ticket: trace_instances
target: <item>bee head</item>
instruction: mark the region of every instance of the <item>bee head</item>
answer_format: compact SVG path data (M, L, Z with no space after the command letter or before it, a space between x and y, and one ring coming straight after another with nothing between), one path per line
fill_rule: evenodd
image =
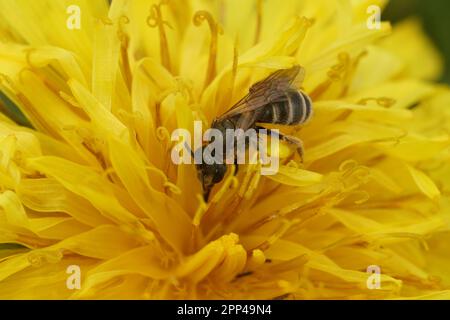
M203 190L203 194L205 201L207 201L210 193L214 185L222 181L227 171L227 167L225 163L214 163L210 164L206 163L202 157L202 161L200 164L196 164L197 174L198 178L202 184ZM201 148L195 152L202 152Z
M196 165L198 179L201 181L203 189L203 194L205 201L207 201L210 193L214 185L222 181L224 177L227 170L226 164L209 164L204 163Z

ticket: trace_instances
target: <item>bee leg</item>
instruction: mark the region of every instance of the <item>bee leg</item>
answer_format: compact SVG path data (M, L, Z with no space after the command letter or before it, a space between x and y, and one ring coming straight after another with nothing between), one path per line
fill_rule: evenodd
M304 158L303 160L304 151L303 144L302 140L296 137L288 135L284 135L280 133L276 133L270 129L264 128L265 127L256 126L255 128L256 130L263 129L267 130L267 134L269 134L273 133L273 134L278 136L278 138L290 144L292 144L296 146L296 150L300 157L301 163L303 163Z
M284 141L288 143L293 144L296 146L297 153L298 153L302 164L304 160L303 157L304 153L303 142L299 138L292 136L284 135L286 136L280 136L280 138Z

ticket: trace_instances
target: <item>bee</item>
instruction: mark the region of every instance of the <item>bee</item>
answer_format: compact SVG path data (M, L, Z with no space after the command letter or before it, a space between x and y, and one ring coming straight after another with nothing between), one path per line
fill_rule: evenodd
M313 106L310 97L302 91L299 88L305 76L305 70L297 64L291 68L279 70L273 73L263 80L255 84L249 89L249 93L235 104L232 108L219 117L213 120L211 127L219 130L224 138L223 144L225 149L227 144L225 138L227 129L241 129L245 131L249 129L265 129L258 124L276 124L292 126L303 124L307 122L312 116ZM208 201L209 195L214 185L222 181L227 171L227 166L225 162L219 163L207 164L208 161L201 161L201 163L196 165L197 175L202 184L204 200ZM301 159L303 159L303 148L301 140L295 137L286 135L278 134L279 139L295 146ZM235 154L236 173L238 168ZM203 152L201 147L196 152ZM227 150L224 150L224 156Z

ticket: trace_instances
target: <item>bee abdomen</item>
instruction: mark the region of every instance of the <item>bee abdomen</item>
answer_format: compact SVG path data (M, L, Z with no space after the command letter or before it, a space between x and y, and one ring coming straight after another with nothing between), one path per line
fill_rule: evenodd
M286 92L286 98L281 101L271 103L265 106L257 117L257 122L287 125L296 125L304 123L311 117L312 111L312 103L310 98L304 93L300 91L293 91L295 90Z

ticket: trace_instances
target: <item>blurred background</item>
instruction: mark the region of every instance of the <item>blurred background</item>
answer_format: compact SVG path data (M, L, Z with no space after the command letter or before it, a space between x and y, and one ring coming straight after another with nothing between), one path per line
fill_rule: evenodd
M426 31L437 47L440 51L444 58L446 63L446 69L440 81L450 84L450 0L391 0L383 13L382 18L384 20L395 22L411 16L419 17L422 21ZM418 56L418 63L420 59Z

